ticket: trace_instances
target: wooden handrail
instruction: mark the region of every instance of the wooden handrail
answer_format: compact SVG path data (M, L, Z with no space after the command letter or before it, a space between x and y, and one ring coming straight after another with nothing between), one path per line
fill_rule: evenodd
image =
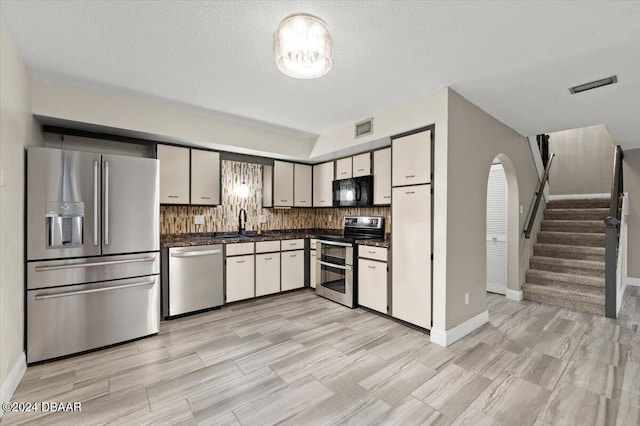
M530 216L526 227L524 230L524 234L525 238L530 238L530 237L537 213L542 196L543 195L545 186L548 180L550 170L555 154L550 152L546 167L543 175L539 183L538 188L535 195L536 196Z

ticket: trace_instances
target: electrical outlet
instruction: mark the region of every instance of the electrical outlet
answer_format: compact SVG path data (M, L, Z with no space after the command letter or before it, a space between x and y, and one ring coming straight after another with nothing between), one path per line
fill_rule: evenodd
M204 220L204 215L194 215L194 223L197 225L203 225L205 221Z
M327 218L328 220L328 222L332 222L332 218L333 218L331 214L329 214Z
M259 215L259 223L266 223L267 221L266 215Z
M468 305L469 303L469 293L467 293L469 292L465 293L465 305Z

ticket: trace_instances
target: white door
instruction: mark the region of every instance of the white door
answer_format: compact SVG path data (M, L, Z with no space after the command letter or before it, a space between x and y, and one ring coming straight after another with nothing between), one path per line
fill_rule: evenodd
M491 168L488 181L487 194L487 291L502 294L506 294L507 275L507 181L502 164L493 164Z

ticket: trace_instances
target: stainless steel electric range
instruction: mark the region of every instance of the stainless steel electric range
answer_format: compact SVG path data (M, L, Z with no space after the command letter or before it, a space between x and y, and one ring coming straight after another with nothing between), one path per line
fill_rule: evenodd
M357 249L356 240L373 239L384 239L384 217L366 217L344 217L342 236L326 236L318 237L317 245L316 276L316 294L351 308L357 307Z

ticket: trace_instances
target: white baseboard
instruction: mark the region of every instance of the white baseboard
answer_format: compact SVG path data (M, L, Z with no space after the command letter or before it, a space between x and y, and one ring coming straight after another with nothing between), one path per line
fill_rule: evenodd
M625 281L626 285L636 286L640 286L640 278L628 277L626 277Z
M438 344L438 345L446 347L461 339L489 321L489 317L488 310L486 310L449 330L441 330L434 328L431 330L430 337L431 342Z
M523 299L523 292L520 290L512 290L507 288L506 291L506 298L515 301L522 301Z
M549 198L550 201L559 200L588 199L609 198L612 196L608 193L593 193L591 194L572 194L554 195L550 195Z
M26 362L26 357L24 352L23 352L9 373L6 379L0 388L0 403L4 403L10 401L22 378L25 372L27 367ZM3 412L0 408L0 417L2 416Z

